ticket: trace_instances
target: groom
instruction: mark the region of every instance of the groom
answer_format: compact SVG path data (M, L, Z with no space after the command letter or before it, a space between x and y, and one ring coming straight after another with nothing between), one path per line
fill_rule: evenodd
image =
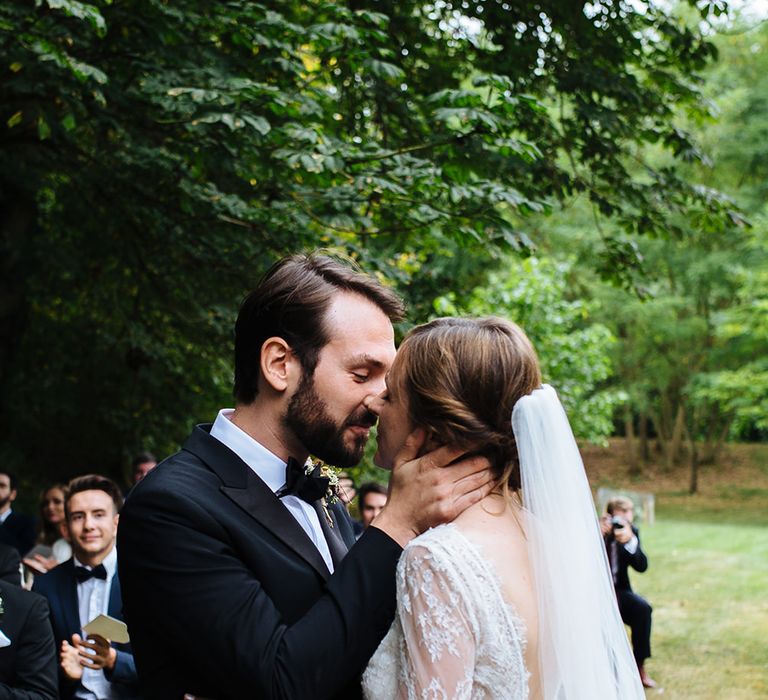
M206 698L360 698L359 676L390 625L395 610L395 570L403 545L427 528L449 520L488 493L490 476L482 460L468 459L443 469L460 455L446 447L416 459L424 436L412 435L395 464L388 504L356 544L343 504L324 504L320 497L326 488L305 477L302 466L310 454L342 469L360 461L370 428L376 421L369 404L385 387L384 379L395 353L392 321L402 318L402 301L374 279L328 257L292 256L275 265L242 304L235 328L235 410L221 410L213 425L198 425L177 454L164 461L134 488L121 514L118 548L125 611L144 698L181 698L185 693Z

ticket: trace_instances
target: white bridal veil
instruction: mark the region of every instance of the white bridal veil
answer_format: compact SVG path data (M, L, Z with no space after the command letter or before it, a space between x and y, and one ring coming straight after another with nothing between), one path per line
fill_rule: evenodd
M604 545L583 464L565 412L553 387L544 385L517 402L512 413L512 424L519 453L523 503L529 512L528 547L535 578L539 612L540 666L545 700L641 700L645 698L638 672L618 610Z

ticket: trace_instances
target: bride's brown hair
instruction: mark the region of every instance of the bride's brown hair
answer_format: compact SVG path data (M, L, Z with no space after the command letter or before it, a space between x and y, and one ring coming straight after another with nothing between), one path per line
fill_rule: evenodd
M500 318L451 318L437 319L413 329L400 346L395 361L399 389L407 395L409 416L413 424L425 428L437 444L452 444L489 457L495 477L514 491L520 488L518 456L511 424L512 408L519 398L530 393L541 385L541 375L537 356L529 339L516 324Z

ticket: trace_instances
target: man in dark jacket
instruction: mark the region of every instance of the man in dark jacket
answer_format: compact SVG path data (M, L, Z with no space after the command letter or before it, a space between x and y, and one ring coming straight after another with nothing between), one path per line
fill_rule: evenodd
M64 700L72 698L138 698L138 681L131 649L127 644L118 644L97 634L87 634L83 629L98 616L105 615L122 620L122 601L115 546L119 510L122 505L122 495L114 482L100 475L86 475L72 480L69 485L65 506L73 553L73 557L42 576L36 576L33 589L46 597L50 605L53 630L60 652L60 697Z
M35 541L35 522L33 518L17 512L12 509L12 505L17 496L18 479L14 473L4 470L0 470L0 542L14 547L23 558L33 546Z
M276 265L241 306L235 329L235 409L221 409L213 424L197 426L180 451L160 464L132 489L121 516L118 544L126 614L145 699L164 700L190 694L220 700L247 698L350 699L361 697L359 676L392 622L395 609L395 571L404 544L426 528L452 518L491 490L485 461L469 459L442 469L461 455L446 448L414 460L423 440L414 435L393 469L391 495L387 505L356 544L345 507L335 494L338 476L305 462L310 454L342 470L360 461L370 428L377 420L369 405L385 390L385 376L395 354L393 320L401 317L401 302L379 282L324 256L294 256Z
M638 572L645 572L648 566L648 560L640 545L638 529L633 525L634 509L632 501L625 497L617 497L610 500L606 506L607 514L602 517L601 526L605 541L620 613L625 624L630 625L633 651L643 686L650 689L656 686L655 681L648 676L644 668L644 661L651 656L650 644L652 607L644 598L633 592L629 579L628 570L630 566Z
M48 613L48 605L43 597L24 590L19 586L0 580L0 698L11 700L58 700L56 650Z

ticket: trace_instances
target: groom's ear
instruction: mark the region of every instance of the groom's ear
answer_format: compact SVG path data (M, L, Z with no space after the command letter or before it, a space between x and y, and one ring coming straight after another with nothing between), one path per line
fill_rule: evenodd
M271 337L264 342L261 349L260 362L261 372L265 382L276 392L282 393L301 376L300 363L288 344L282 337Z

